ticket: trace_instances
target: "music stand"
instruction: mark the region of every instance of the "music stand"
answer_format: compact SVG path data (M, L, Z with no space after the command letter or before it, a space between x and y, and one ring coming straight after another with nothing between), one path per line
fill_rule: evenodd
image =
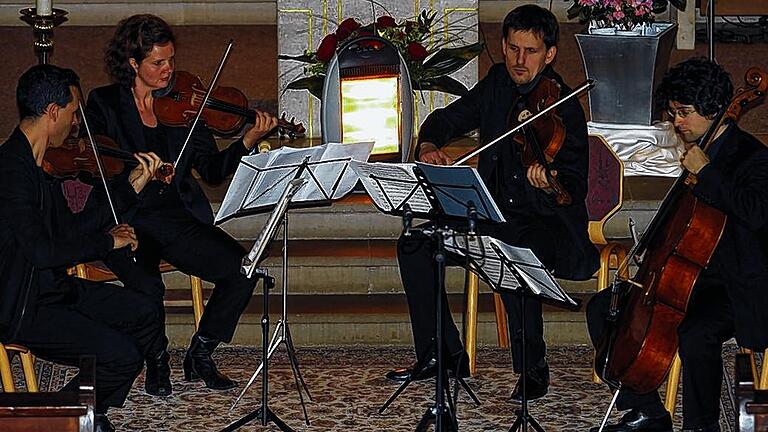
M268 226L272 228L270 235L266 236L264 231L243 261L242 272L249 274L263 255L277 227L276 214L281 213L283 231L282 282L282 314L275 327L266 355L230 408L232 410L236 406L262 369L267 370L266 364L280 345L285 345L298 393L306 424L310 424L303 396L302 388L311 402L312 397L301 374L287 318L288 262L288 209L329 205L335 200L342 198L351 192L358 180L357 175L348 167L353 158L368 159L373 143L338 144L330 143L315 147L299 149L284 147L274 151L243 157L215 219L216 224L238 217L261 213L278 207L291 182L301 178L307 181L303 188L295 190L289 200L283 202L284 210L272 213Z
M274 278L268 275L267 270L255 267L262 259L268 245L276 234L280 221L284 216L291 198L306 184L306 179L301 178L301 174L306 168L306 161L286 187L263 229L260 233L249 255L243 258L242 272L250 278L256 275L264 279L263 296L263 312L261 321L262 337L262 359L267 359L268 353L269 317L269 290L274 287ZM262 383L262 406L224 428L222 432L234 431L254 419L259 418L262 426L266 426L271 420L282 432L294 432L291 428L270 409L268 403L268 361L263 361L264 367L264 373ZM255 373L245 388L249 387L255 378Z
M469 231L474 232L476 222L504 222L504 219L476 170L465 166L441 167L425 164L390 164L353 162L351 166L358 174L364 187L377 207L386 214L403 217L404 236L410 236L412 231L419 231L432 238L436 245L435 264L437 269L436 276L435 308L436 312L435 335L435 345L437 374L435 384L435 404L428 408L416 427L416 431L426 431L430 424L434 423L436 432L447 430L458 431L458 425L455 416L455 407L451 400L449 390L443 386L449 379L447 369L443 367L442 338L442 296L445 279L445 258L444 239L453 233L452 229L441 227L442 223L450 220L467 222ZM413 377L409 376L379 410L381 414L412 381ZM433 221L435 226L417 229L410 227L415 216ZM460 375L455 374L457 380L478 405L479 401ZM419 371L424 360L420 360L414 369ZM444 400L448 392L448 405Z
M514 247L488 236L454 236L446 241L446 250L469 258L470 264L480 277L484 279L493 290L501 292L512 292L520 296L521 308L522 368L520 381L522 394L521 409L516 410L516 419L509 431L518 431L527 432L529 425L539 432L545 432L528 410L528 402L525 385L526 377L525 301L527 297L538 297L545 301L568 309L577 310L580 304L565 293L549 272L530 249Z

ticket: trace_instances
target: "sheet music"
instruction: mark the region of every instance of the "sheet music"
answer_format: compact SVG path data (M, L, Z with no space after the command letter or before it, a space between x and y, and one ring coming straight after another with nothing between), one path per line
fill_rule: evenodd
M428 214L432 209L432 205L424 192L418 185L417 179L413 172L414 164L374 163L368 163L353 161L349 165L357 174L364 187L376 206L384 212L389 213L400 210L403 203L407 200L414 213Z
M511 246L499 240L489 236L470 236L469 247L465 235L456 235L447 237L445 243L446 249L463 257L469 252L471 262L478 268L479 272L494 289L517 290L521 286L515 275L515 269L525 284L534 295L577 307L578 303L565 293L549 272L530 249Z
M333 199L339 199L351 192L358 180L357 176L349 167L349 163L354 157L366 160L373 147L373 142L344 144L333 143L307 148L282 147L270 152L246 156L242 158L219 211L216 216L216 224L240 213L254 213L264 209L268 209L275 205L290 181L294 178L302 162L309 156L309 167L300 177L307 179L307 184L292 198L291 203L312 202L326 202Z
M473 236L456 235L445 238L445 249L464 257L468 251L472 264L484 278L489 285L493 287L514 290L520 286L513 273L504 267L502 259L493 250L487 242L493 238L485 236ZM469 247L467 247L467 236L469 239Z

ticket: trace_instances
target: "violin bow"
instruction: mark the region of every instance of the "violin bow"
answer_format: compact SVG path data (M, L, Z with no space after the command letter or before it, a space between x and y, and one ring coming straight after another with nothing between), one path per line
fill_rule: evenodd
M84 108L81 101L78 101L80 112L93 153L94 153L96 162L100 175L113 218L116 225L120 224L112 199L109 187L106 180L106 176L101 161L101 157L99 151L92 134L86 117Z
M492 141L466 154L456 161L453 165L460 165L466 163L468 160L512 134L520 130L566 101L579 94L584 91L591 89L595 84L595 80L591 79L588 79L569 94L566 96L561 98L556 102L537 113L515 127L506 132Z
M175 171L191 138L193 131L201 116L203 111L207 104L211 94L216 85L217 81L232 48L234 43L233 39L230 39L226 49L219 63L216 71L208 87L199 109L196 114L193 122L190 127L188 134L180 151L173 165L174 171Z

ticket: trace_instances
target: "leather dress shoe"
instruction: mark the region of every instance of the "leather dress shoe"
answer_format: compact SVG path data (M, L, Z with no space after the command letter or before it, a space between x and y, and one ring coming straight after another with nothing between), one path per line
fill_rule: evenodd
M94 414L94 432L115 432L115 427L109 420L106 414Z
M657 417L651 417L639 410L633 409L624 415L618 423L606 426L603 430L605 432L672 432L672 421L669 413L665 413ZM599 426L590 429L590 432L598 432Z
M414 370L418 364L417 362L408 368L399 368L388 372L384 375L388 380L396 382L403 382L413 375L412 381L418 381L432 378L436 376L437 372L437 362L435 358L430 358L418 371L414 372ZM462 353L460 361L459 374L459 378L467 378L470 376L469 369L469 360L466 354ZM454 377L456 370L456 360L450 359L448 373L449 377Z
M146 359L145 388L146 393L156 396L169 396L172 392L172 387L170 379L170 368L169 364L170 356L168 352L164 350L159 355L151 356Z
M535 367L527 370L526 375L525 387L527 400L530 401L540 398L546 395L548 391L549 381L549 369L547 364L545 361L542 366ZM518 381L511 395L511 399L515 401L521 402L522 398L521 377Z
M202 378L206 386L211 389L218 390L226 390L236 387L237 383L226 376L219 372L211 356L211 355L220 342L218 340L201 336L197 333L194 333L183 363L184 377L185 381L194 381Z

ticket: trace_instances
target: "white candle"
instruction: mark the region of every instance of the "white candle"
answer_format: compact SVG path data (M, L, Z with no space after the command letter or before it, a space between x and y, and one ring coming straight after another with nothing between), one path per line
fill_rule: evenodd
M36 0L36 11L37 15L42 16L48 16L52 15L52 0Z

